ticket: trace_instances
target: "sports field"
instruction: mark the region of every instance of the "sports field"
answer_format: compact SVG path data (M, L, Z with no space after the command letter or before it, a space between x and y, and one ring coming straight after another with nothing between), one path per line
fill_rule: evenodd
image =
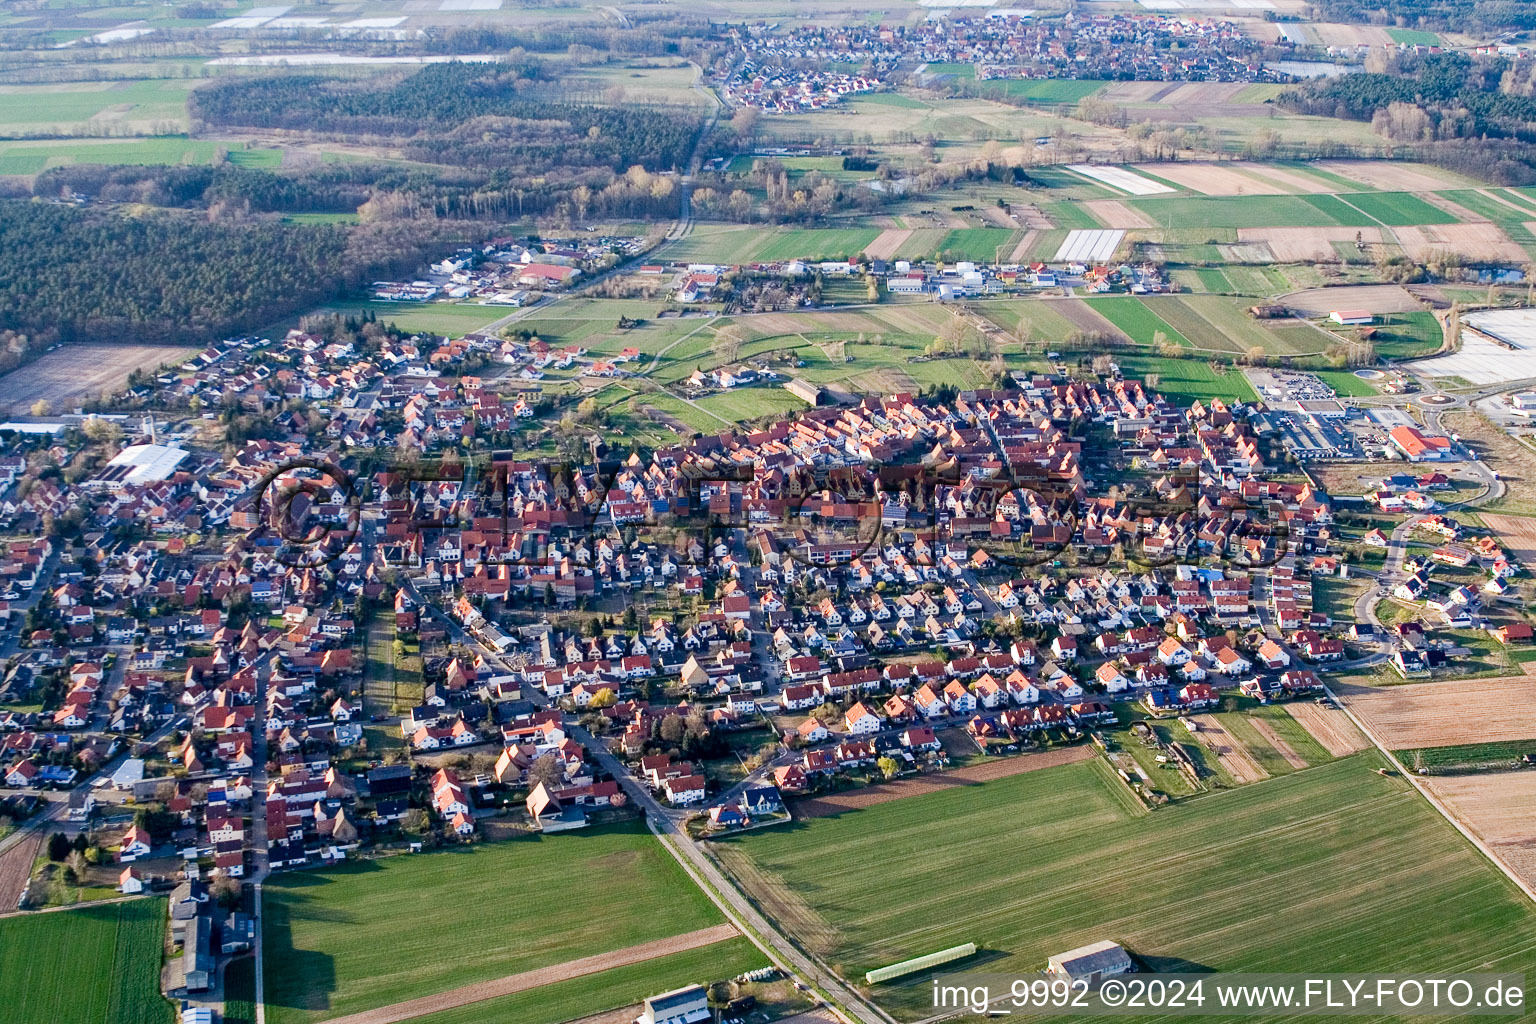
M8 1024L167 1024L174 1020L173 1006L161 996L159 984L166 923L166 901L156 897L111 904L0 919L0 1018Z
M1529 971L1536 967L1536 911L1402 780L1374 774L1380 757L1365 753L1136 816L1120 799L1123 792L1098 761L1063 766L803 822L794 830L733 839L717 844L765 908L819 938L826 958L846 976L970 940L988 952L984 971L1031 975L1053 954L1105 937L1121 942L1155 969L1359 971L1467 970ZM874 996L900 1020L920 1019L932 1013L928 976L920 975L874 988Z
M317 1021L720 924L720 915L652 836L638 823L589 829L578 833L479 845L458 850L347 863L336 868L277 876L265 886L264 920L267 1020L272 1024Z

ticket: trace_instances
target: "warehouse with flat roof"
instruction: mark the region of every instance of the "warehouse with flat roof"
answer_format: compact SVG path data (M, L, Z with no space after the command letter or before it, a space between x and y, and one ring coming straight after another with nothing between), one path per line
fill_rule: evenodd
M183 449L156 444L140 444L126 447L107 463L90 482L92 486L114 490L130 486L142 486L168 480L190 453Z

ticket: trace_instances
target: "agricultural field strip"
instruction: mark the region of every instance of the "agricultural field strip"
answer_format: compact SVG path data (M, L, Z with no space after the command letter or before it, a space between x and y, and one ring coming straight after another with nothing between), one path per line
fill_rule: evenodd
M267 882L264 894L264 942L267 950L266 1015L269 1024L300 1024L385 1006L419 996L562 963L576 957L667 938L722 923L717 910L646 831L630 824L585 830L578 836L557 836L478 846L469 849L346 865L320 872L290 873ZM533 918L510 923L496 915L461 916L436 914L468 874L531 888L554 887L572 871L600 875L622 872L627 879L624 900L614 904L600 887L565 897L564 927L552 931ZM392 956L382 960L376 952L387 944Z
M496 998L570 979L643 962L679 952L713 945L734 938L738 933L732 924L722 924L684 934L568 961L393 1004L354 1014L329 1019L327 1024L391 1024L443 1010Z
M1500 964L1500 969L1527 969L1536 940L1536 913L1425 806L1403 780L1376 776L1377 755L1366 753L1198 799L1131 820L1088 764L1066 766L810 821L791 835L760 834L722 843L750 861L754 876L743 882L772 914L788 908L785 897L821 923L828 960L847 976L967 940L998 953L988 970L1033 972L1053 952L1110 935L1141 955L1172 964L1199 963L1218 970L1263 970L1303 961L1318 971L1370 970L1389 959L1393 967ZM923 1017L925 985L881 988L878 999L902 1021ZM1140 865L1134 873L1104 873L1105 861ZM867 875L869 863L882 864L883 883L871 889ZM913 916L907 894L924 893L925 913ZM1254 906L1267 907L1265 927L1252 928ZM1415 921L1411 952L1397 939ZM1304 912L1319 905L1349 910L1325 915ZM1000 815L1001 808L1030 807L1028 816ZM761 892L761 878L776 882L776 892ZM1377 944L1362 943L1362 935L1381 936Z
M1121 229L1086 230L1076 229L1069 232L1054 256L1056 261L1081 261L1104 262L1111 258L1127 233Z
M1066 167L1073 172L1131 195L1144 196L1177 192L1173 187L1120 167L1073 164Z

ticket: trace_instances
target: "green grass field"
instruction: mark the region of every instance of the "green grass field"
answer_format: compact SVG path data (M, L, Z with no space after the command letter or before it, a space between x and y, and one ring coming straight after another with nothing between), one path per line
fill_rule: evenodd
M1456 223L1456 217L1408 192L1376 192L1346 195L1342 200L1384 224L1391 226L1426 225Z
M690 984L723 980L768 965L766 958L745 938L737 938L641 963L576 978L535 989L413 1019L412 1024L483 1024L488 1021L522 1024L554 1024L637 1003L644 998Z
M0 85L0 125L37 133L44 129L65 130L84 127L87 122L120 126L161 122L180 130L186 130L186 94L199 83L194 80L151 79L136 81L66 83L53 85Z
M1531 740L1491 742L1440 747L1409 749L1394 751L1394 755L1405 765L1412 769L1420 765L1433 768L1452 768L1513 762L1527 754L1536 753L1536 739Z
M698 400L697 404L712 413L734 422L752 420L765 416L774 416L778 418L789 418L791 414L808 408L808 404L777 385L736 389L725 393L706 396Z
M713 225L697 226L688 236L666 246L662 252L668 259L729 264L756 261L777 261L793 259L819 260L858 256L879 234L879 230L864 228L833 228L787 229Z
M1274 195L1264 196L1151 197L1126 201L1159 225L1184 228L1305 227L1332 226L1370 226L1378 223L1361 210L1352 208L1332 195Z
M1098 91L1107 83L1101 80L1046 79L1042 80L1012 79L989 80L981 85L985 95L995 91L1000 95L1045 104L1074 104Z
M456 337L476 330L515 311L513 307L455 303L377 302L359 301L332 303L322 310L352 315L371 311L380 322L390 322L409 332L421 332Z
M1186 402L1196 399L1220 398L1227 401L1248 402L1257 400L1257 395L1245 376L1238 370L1228 368L1214 373L1206 360L1197 358L1168 358L1142 353L1116 353L1116 361L1127 376L1144 377L1152 373L1158 376L1157 390L1170 396L1177 396Z
M1389 27L1385 30L1394 42L1412 45L1439 46L1442 42L1441 38L1436 32L1403 28Z
M172 1005L161 996L159 984L166 923L166 900L147 898L102 906L0 919L0 1018L8 1024L168 1024L174 1020Z
M1443 330L1434 315L1426 310L1385 315L1372 340L1378 355L1385 359L1409 359L1431 354L1443 344Z
M1161 333L1166 340L1184 347L1192 347L1192 342L1153 310L1148 304L1137 298L1128 296L1085 298L1085 303L1107 319L1135 341L1142 344L1153 344L1157 334Z
M1018 237L1018 232L1005 228L968 228L949 231L938 245L938 253L949 254L951 259L960 260L995 262L1000 251L1005 263Z
M347 863L331 870L290 873L270 879L265 888L264 919L267 1019L272 1024L293 1024L354 1012L597 953L693 931L719 923L722 917L643 826L633 823L554 836L479 845L458 850Z
M1311 371L1331 387L1339 395L1345 397L1370 397L1380 393L1378 389L1368 381L1355 376L1353 372L1345 370L1330 370L1326 371Z
M753 254L754 259L765 261L796 259L823 259L858 256L868 244L878 236L879 231L873 229L849 228L845 229L797 229L778 232Z
M1089 230L1103 227L1090 211L1077 202L1041 202L1040 207L1043 213L1057 228L1070 230L1077 229Z
M10 141L0 142L0 173L15 174L37 173L47 167L82 163L115 165L206 164L211 162L219 149L225 149L231 163L249 167L274 168L281 164L281 151L276 149L243 150L234 145L225 146L206 140L189 139L183 136L160 136L130 141L79 139Z
M1521 972L1536 969L1536 910L1401 779L1375 775L1380 758L1366 753L1138 815L1128 810L1099 762L1058 767L897 801L718 843L723 858L774 915L793 915L795 926L845 976L971 940L988 953L983 965L948 967L1031 976L1051 955L1105 937L1122 943L1156 970L1365 972L1470 969ZM920 974L874 988L876 999L902 1021L932 1014L929 976Z

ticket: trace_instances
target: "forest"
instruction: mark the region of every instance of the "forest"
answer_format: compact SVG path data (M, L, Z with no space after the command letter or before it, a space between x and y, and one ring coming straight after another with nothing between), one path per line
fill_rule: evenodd
M1536 28L1536 6L1525 0L1311 0L1308 13L1314 20L1393 25L1479 34Z
M592 167L619 172L637 164L653 171L677 169L686 163L701 126L696 117L640 106L610 107L561 101L541 61L525 59L511 65L433 64L405 76L382 76L361 80L316 74L285 74L215 83L192 92L188 110L195 121L220 127L289 130L356 139L376 137L405 140L406 156L416 161L538 174L553 168Z
M168 343L196 342L256 329L355 287L373 268L372 250L357 245L343 229L327 225L290 226L274 222L217 222L169 211L133 216L56 204L0 200L0 252L0 324L9 329L47 334L50 339Z
M1453 168L1480 167L1484 176L1498 184L1528 184L1536 180L1536 154L1527 145L1536 141L1536 72L1503 59L1476 60L1464 54L1446 53L1400 59L1388 68L1312 80L1278 96L1277 105L1300 113L1371 121L1377 133L1389 142L1411 147L1411 156Z

